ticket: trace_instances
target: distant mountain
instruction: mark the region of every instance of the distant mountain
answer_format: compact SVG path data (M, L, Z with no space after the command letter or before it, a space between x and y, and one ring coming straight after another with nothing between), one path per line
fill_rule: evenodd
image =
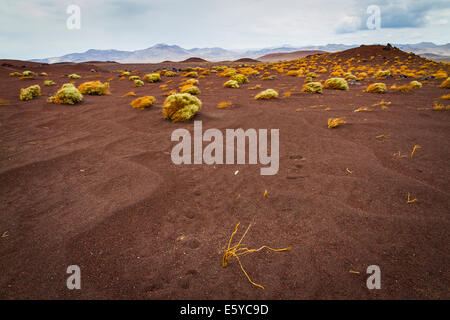
M102 61L113 61L125 63L154 63L167 60L174 61L182 61L192 57L196 57L211 61L230 61L245 58L256 58L272 54L289 53L298 51L313 50L319 50L329 52L341 51L356 47L358 45L329 44L322 46L309 46L295 47L288 45L258 49L244 50L227 50L219 47L186 49L176 45L157 44L149 48L135 51L105 50L99 50L91 49L82 53L73 53L57 57L42 59L34 59L29 61L44 63L71 62ZM405 51L412 52L419 54L433 54L439 57L450 56L450 44L442 45L437 45L433 43L424 42L416 44L399 44L395 46Z
M301 51L285 52L280 52L268 54L257 58L257 60L265 62L272 62L284 60L292 60L301 58L309 55L320 54L326 53L326 51L318 50L299 50Z

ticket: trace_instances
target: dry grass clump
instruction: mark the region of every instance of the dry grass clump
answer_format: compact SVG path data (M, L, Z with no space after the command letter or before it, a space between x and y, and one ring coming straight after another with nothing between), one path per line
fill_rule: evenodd
M71 79L79 79L82 77L76 74L70 74L68 77Z
M165 101L162 110L163 115L168 119L172 120L173 122L188 121L201 109L202 103L198 98L188 93L181 93L168 96Z
M450 77L449 77L441 83L440 87L443 88L450 89Z
M183 93L188 93L192 95L197 95L201 93L200 89L196 86L190 84L186 84L188 85L185 85L180 88L180 92Z
M21 75L24 77L33 77L35 75L34 72L30 71L26 70L28 71L24 71Z
M147 74L142 78L146 81L150 83L153 83L161 81L161 77L159 73L153 73L151 74Z
M173 77L177 75L177 73L172 71L166 71L164 74L164 76L169 77Z
M349 90L349 88L347 82L344 78L330 78L326 80L323 86L323 88L327 89L344 90Z
M129 80L132 81L136 80L140 80L140 77L136 75L132 75L134 76L129 76Z
M440 99L445 100L449 100L450 98L450 94L446 94L448 95L444 95L440 97Z
M43 76L47 76L49 75L45 72L42 72L38 75Z
M239 84L238 81L234 80L230 80L226 81L223 85L223 87L228 88L239 88Z
M289 76L299 76L299 71L297 70L291 70L287 72L286 75Z
M54 81L50 80L45 80L44 82L44 86L49 86L56 85L56 83Z
M135 96L137 95L133 92L128 92L121 97L133 96Z
M224 102L220 102L217 106L217 108L221 109L230 107L232 106L232 102L230 101L222 101Z
M409 85L412 89L417 89L422 87L422 83L421 83L418 81L414 81L416 80L412 81L411 81Z
M39 85L31 85L33 86L28 86L30 87L20 89L20 94L19 96L20 100L24 101L31 100L36 97L40 95L41 95L40 89L41 90Z
M109 84L108 82L102 83L99 81L91 81L83 83L79 86L78 85L78 89L82 94L93 95L101 95L110 94L109 88Z
M245 75L241 74L238 74L231 76L231 80L237 81L239 83L237 84L241 84L248 83L249 82L248 78Z
M235 75L236 73L237 75L237 70L233 68L228 68L224 69L222 73L219 74L219 76L226 77L231 77Z
M322 84L319 82L308 82L310 83L305 83L302 88L302 92L319 93L320 95L323 91L322 88L323 88Z
M255 96L255 100L266 100L271 99L278 98L278 92L273 89L267 89L259 93Z
M14 76L19 77L17 76L22 76L22 74L18 72L12 72L14 73L10 73L9 76Z
M145 97L140 97L132 101L130 104L134 109L145 110L143 109L148 108L152 106L156 101L156 99L152 96L143 96Z
M237 232L240 223L238 223L235 228L234 232L231 235L229 241L222 260L222 265L225 269L228 265L228 258L235 257L239 264L241 269L251 284L264 290L264 287L252 281L248 274L245 270L240 260L239 256L243 256L252 253L258 252L264 249L277 252L291 250L291 247L288 247L280 249L274 249L265 245L262 246L258 249L250 249L243 247L242 242L251 227L251 223L248 227L241 238L238 243L232 246L232 241L234 236ZM267 189L264 193L264 198L267 198Z
M437 111L449 111L450 109L450 105L445 106L441 104L435 103L432 109L432 110Z
M190 78L192 79L188 79L181 84L183 85L198 85L199 83L200 82L196 79Z
M432 75L437 79L441 79L448 78L448 76L447 72L441 70L437 72Z
M365 92L374 93L385 93L387 90L386 85L383 83L372 83L374 84L370 84L365 91Z
M329 118L328 121L328 128L335 128L341 125L346 123L347 122L343 119L345 118Z
M58 104L68 104L73 105L82 101L83 100L83 96L80 92L73 84L68 83L63 85L61 89L53 96L48 99L48 102L50 102Z
M252 87L249 87L248 90L254 90L262 87L261 86L261 85L258 84Z

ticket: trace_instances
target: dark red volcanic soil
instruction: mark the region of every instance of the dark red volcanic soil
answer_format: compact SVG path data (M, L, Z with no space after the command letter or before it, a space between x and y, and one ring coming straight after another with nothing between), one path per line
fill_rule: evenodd
M234 62L249 63L259 63L260 61L255 59L249 58L241 58L239 59L234 61Z
M272 62L286 60L292 60L308 56L310 55L321 54L327 53L327 52L320 50L301 50L299 51L289 52L273 53L262 56L258 58L257 57L258 61L268 62Z
M161 107L165 98L158 82L135 89L129 80L119 81L115 69L139 70L141 74L166 67L185 68L175 63L155 65L82 64L32 65L31 71L48 73L58 86L43 87L43 77L25 81L7 75L14 71L23 71L22 62L17 62L17 67L0 67L0 99L6 100L6 105L0 106L0 271L0 299L126 299L419 299L449 299L450 231L449 207L450 113L429 110L437 98L450 92L437 86L443 80L431 80L410 93L390 92L382 95L362 92L373 79L350 85L350 91L325 90L322 95L302 93L303 78L279 75L276 80L263 81L255 76L238 89L222 88L226 79L213 73L200 80L202 109L194 119L203 121L203 129L252 128L280 128L280 170L276 176L260 176L260 165L174 165L171 161L171 133L178 128L193 130L193 123L172 123L162 118ZM114 78L110 83L111 94L106 96L86 96L80 105L71 106L48 104L45 99L67 81L69 72L82 75L76 82ZM293 246L291 251L278 253L262 251L241 258L244 267L254 281L265 286L265 291L255 287L248 282L235 259L231 257L228 268L221 268L223 251L237 222L241 222L240 235L250 222L254 223L245 240L248 248ZM129 90L139 95L155 95L157 104L146 111L133 110L129 104L133 97L121 97ZM81 268L82 290L66 289L67 267L76 264ZM366 269L370 264L381 267L381 290L368 290ZM260 90L247 90L257 84L280 91L279 100L257 101L252 98ZM43 95L27 103L18 99L19 88L40 83ZM359 107L370 107L382 99L393 103L385 110L376 106L372 112L352 112ZM328 117L345 117L348 123L336 129L327 129ZM182 79L178 77L162 79L170 88L177 88ZM389 85L410 82L396 77L382 81ZM220 101L233 101L233 107L221 110L216 107ZM367 55L391 53L372 48ZM419 201L407 204L408 193ZM421 146L411 159L413 145ZM382 56L377 56L371 63L382 63ZM285 99L282 94L287 91L293 94ZM318 79L326 79L329 74L320 74ZM406 158L393 156L400 151Z

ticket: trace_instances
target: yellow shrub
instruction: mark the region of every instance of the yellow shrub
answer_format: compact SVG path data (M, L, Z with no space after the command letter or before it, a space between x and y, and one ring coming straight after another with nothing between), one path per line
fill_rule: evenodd
M24 71L22 74L23 77L30 77L34 76L34 72L30 71Z
M321 94L322 92L322 84L319 82L308 82L310 83L306 83L303 85L302 92L318 93Z
M188 84L186 85L185 85L180 88L180 92L183 93L188 93L192 95L197 95L201 93L200 89L194 85Z
M14 72L9 74L11 76L22 76L22 74L18 72Z
M187 121L191 119L201 108L202 104L200 100L196 97L187 93L181 93L168 96L165 101L162 110L163 115L168 119L170 119L175 122L183 121Z
M441 70L437 72L432 75L437 79L443 79L448 77L448 76L447 72Z
M370 85L369 85L365 91L367 92L374 93L385 93L387 89L385 84L383 83L374 83Z
M230 77L236 74L237 74L237 70L233 68L228 68L223 71L223 72L219 74L219 76L226 77Z
M444 95L440 97L440 99L447 100L449 100L450 98L450 94L446 94L448 95Z
M342 90L349 90L349 88L347 82L344 78L330 78L325 81L323 88L329 89Z
M188 72L183 76L193 78L198 78L198 73L194 71L190 71L192 72Z
M132 101L130 104L133 108L143 110L152 106L156 101L156 99L152 96L143 96L145 97L140 97Z
M93 95L102 95L109 94L109 84L110 83L106 82L102 84L100 81L90 81L84 83L79 86L78 85L78 89L82 94Z
M135 96L137 95L133 92L128 92L121 97L133 96Z
M135 82L134 83L135 87L139 87L144 86L144 82L142 80L138 79L137 79L133 81Z
M266 100L276 98L278 98L278 92L272 89L267 89L259 93L255 96L255 100L259 100L261 99Z
M53 96L48 99L48 101L53 103L60 104L68 104L72 105L80 102L83 100L83 96L77 88L72 84L68 83L69 84L64 84L60 90Z
M230 80L226 81L223 85L223 87L230 88L239 88L239 83L237 81L233 80Z
M379 70L374 74L374 78L378 78L378 79L388 76L392 75L391 74L390 70Z
M20 100L24 101L31 100L36 97L40 95L41 95L40 88L40 86L38 85L31 85L33 86L28 86L30 87L20 89L20 97L19 95Z
M72 79L79 79L82 77L76 74L70 74L68 77Z
M241 74L238 74L231 76L231 80L237 81L239 83L237 84L241 84L248 83L249 82L248 78L245 75Z
M166 71L164 74L164 76L169 77L173 77L177 75L175 72L171 71Z
M57 84L53 81L51 80L47 80L45 81L44 82L44 86L51 86Z
M151 74L147 74L142 78L146 81L150 83L153 83L161 81L161 77L159 73L153 73Z
M432 109L432 110L437 111L449 111L450 109L450 105L445 106L440 104L435 103L433 108Z

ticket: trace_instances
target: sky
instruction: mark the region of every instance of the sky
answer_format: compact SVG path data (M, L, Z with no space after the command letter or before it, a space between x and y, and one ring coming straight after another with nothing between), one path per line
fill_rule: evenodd
M0 58L19 59L48 58L75 52L83 52L89 49L104 49L135 50L148 48L158 43L175 44L188 49L198 47L221 47L227 49L243 49L272 47L287 44L294 46L323 45L330 43L355 44L389 43L400 44L426 42L441 44L450 43L450 0L338 0L130 0L0 0ZM79 20L74 19L73 11L66 12L71 4L80 8ZM79 29L68 29L67 19L71 22L79 21Z

